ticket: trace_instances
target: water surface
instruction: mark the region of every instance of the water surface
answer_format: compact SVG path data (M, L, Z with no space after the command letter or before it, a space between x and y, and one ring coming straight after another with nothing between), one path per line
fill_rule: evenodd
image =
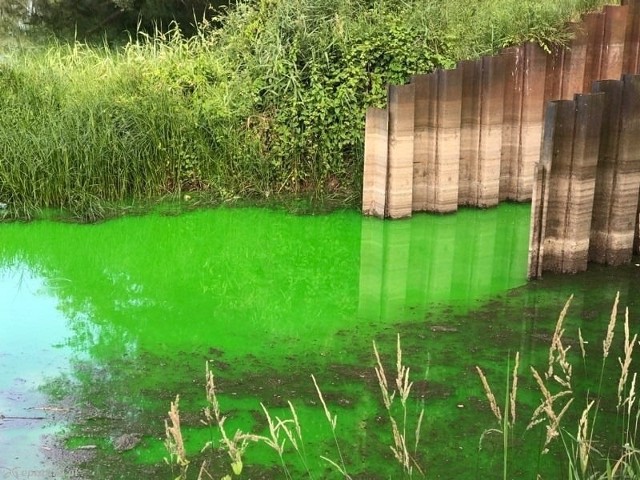
M567 278L551 277L526 285L529 209L528 205L504 205L492 210L463 210L454 216L418 215L409 220L391 222L361 217L356 211L319 216L296 216L277 211L254 209L225 209L198 211L178 216L150 215L87 225L42 222L0 225L0 325L0 412L6 417L0 424L0 452L0 468L9 471L66 472L67 477L108 478L171 478L163 462L164 419L170 402L179 392L188 452L193 456L217 432L199 427L204 399L204 364L209 360L215 372L222 408L229 412L228 428L266 432L260 401L277 415L287 415L288 399L295 404L305 433L311 468L325 479L336 473L318 457L338 455L310 376L314 373L333 411L338 414L340 435L352 474L368 478L397 478L398 472L388 446L390 435L373 370L371 341L375 339L392 376L395 365L396 334L401 334L405 361L410 362L415 382L411 410L413 419L422 406L427 409L420 458L430 478L476 478L501 470L500 457L489 448L478 454L478 437L492 420L473 366L480 364L501 385L509 354L521 349L526 363L543 359L556 316L570 293L577 294L571 316L594 341L601 333L601 322L593 322L591 331L585 319L607 316L615 291L622 290L624 303L633 305L637 296L637 274L633 266ZM247 450L246 471L250 478L282 478L274 452L255 446ZM134 449L118 453L114 446L124 433L141 438ZM227 458L216 459L220 476L230 468ZM62 439L72 455L54 447L54 439ZM536 404L534 394L522 401Z

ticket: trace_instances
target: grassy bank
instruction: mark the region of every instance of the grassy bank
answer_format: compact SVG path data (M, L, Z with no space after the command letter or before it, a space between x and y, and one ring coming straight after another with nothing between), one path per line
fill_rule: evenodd
M349 205L359 204L362 165L364 112L369 105L384 105L386 83L404 83L411 74L453 66L457 60L492 53L505 46L531 39L546 44L564 41L563 23L601 4L601 0L528 1L514 0L488 0L471 4L462 1L410 0L403 2L356 0L260 0L241 3L222 19L223 28L215 28L204 19L196 36L185 39L178 30L152 37L137 35L121 49L83 44L56 44L7 49L0 59L0 199L0 218L30 218L43 209L60 209L82 219L93 220L118 212L125 205L142 204L166 197L213 202L236 200L260 201L304 196Z

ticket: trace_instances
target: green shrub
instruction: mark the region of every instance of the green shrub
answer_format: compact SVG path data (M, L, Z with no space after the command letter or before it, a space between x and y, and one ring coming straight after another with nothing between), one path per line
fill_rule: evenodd
M356 205L360 198L365 108L371 105L384 106L387 83L404 84L412 74L452 67L457 60L494 52L508 44L530 39L546 44L564 40L562 23L598 0L568 0L559 5L552 1L488 0L476 3L437 0L394 2L386 0L260 0L241 2L225 16L202 22L196 35L186 38L177 27L151 36L139 33L120 49L75 43L12 50L0 64L0 159L0 201L9 205L4 217L29 217L42 208L61 208L85 219L99 218L124 202L144 202L193 190L211 202L235 199L289 198L294 195L339 199L343 204Z

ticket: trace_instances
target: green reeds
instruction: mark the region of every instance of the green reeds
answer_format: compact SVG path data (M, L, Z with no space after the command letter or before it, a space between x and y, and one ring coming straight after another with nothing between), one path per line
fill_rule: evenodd
M216 87L194 69L198 65L214 73L220 66L210 59L211 40L184 39L174 30L129 45L118 51L77 44L68 46L60 45L15 53L0 68L0 86L4 92L0 104L0 197L7 206L7 217L32 217L41 209L60 208L80 218L92 220L107 216L113 208L152 201L194 190L204 193L215 201L224 201L239 193L251 195L244 184L254 182L253 190L266 188L261 176L266 171L236 166L239 157L257 161L246 125L245 111L237 106L218 110ZM226 141L251 149L243 152L229 146ZM217 109L214 115L202 106ZM238 112L230 117L229 110Z
M0 202L7 205L2 218L30 218L44 209L62 209L81 219L96 220L132 204L142 204L165 197L182 198L185 191L197 191L210 202L271 199L302 195L356 206L360 202L364 114L368 106L385 104L387 83L405 83L411 75L453 66L458 60L494 53L502 47L530 39L547 45L567 40L563 22L576 19L579 13L603 4L602 0L539 1L495 0L478 7L473 2L430 0L359 2L343 0L334 2L261 0L240 2L214 23L204 19L193 37L185 38L177 27L151 35L133 34L128 44L118 49L80 44L55 44L9 51L0 66Z

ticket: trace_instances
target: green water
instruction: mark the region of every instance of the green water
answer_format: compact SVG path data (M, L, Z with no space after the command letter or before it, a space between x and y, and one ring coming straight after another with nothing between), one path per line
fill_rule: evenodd
M495 425L473 366L481 365L502 397L508 356L518 349L522 356L520 372L526 377L529 364L545 364L550 333L568 294L576 294L566 329L575 340L578 326L594 349L603 336L615 291L621 291L621 301L634 311L638 296L638 268L595 269L581 276L551 277L526 285L529 205L504 205L492 210L465 210L450 216L418 215L407 221L384 222L347 211L321 216L296 216L276 211L253 209L221 209L174 216L150 215L87 225L42 222L0 225L0 415L0 471L63 478L174 478L163 460L164 420L171 400L179 393L187 451L194 460L189 474L197 478L199 449L218 432L201 427L205 361L211 361L229 433L237 428L267 434L261 401L273 415L289 416L287 400L294 404L301 421L310 467L316 478L341 478L319 455L338 460L336 447L310 376L314 374L332 412L338 415L337 434L350 473L356 478L403 478L389 448L390 430L373 369L372 340L376 341L391 378L394 374L396 334L401 334L404 358L415 382L407 413L412 423L423 406L426 410L418 457L429 478L500 478L502 470L501 440L488 437L481 452L476 448L482 431ZM525 441L524 434L513 441L526 460L511 464L515 478L535 478L535 472L556 472L552 454L539 460L538 437ZM263 445L251 445L246 452L244 478L284 478L275 453ZM122 434L134 434L141 439L134 449L118 453L113 447ZM217 479L230 471L228 458L218 454L211 465ZM294 478L306 478L294 454L286 454ZM525 406L535 406L538 398L533 387L519 397Z

